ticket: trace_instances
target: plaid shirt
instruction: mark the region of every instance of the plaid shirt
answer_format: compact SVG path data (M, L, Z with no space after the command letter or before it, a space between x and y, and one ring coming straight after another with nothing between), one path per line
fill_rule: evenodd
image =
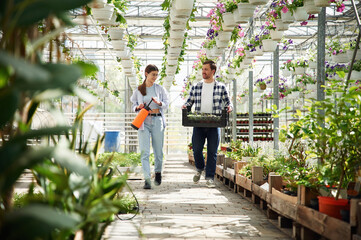
M215 81L213 93L213 103L212 114L221 114L223 109L228 106L232 106L232 105L229 99L228 92L225 85L224 84L217 81ZM189 94L189 98L187 100L185 104L188 107L192 107L193 104L195 104L195 112L200 112L201 110L201 97L202 93L203 81L201 81L194 85L193 85ZM224 104L224 108L222 105L222 100Z

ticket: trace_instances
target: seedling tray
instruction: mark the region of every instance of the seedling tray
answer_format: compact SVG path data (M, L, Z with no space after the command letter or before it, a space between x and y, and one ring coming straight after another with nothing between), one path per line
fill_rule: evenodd
M182 114L182 125L188 127L186 126L193 127L226 127L228 123L229 119L229 115L226 110L222 110L222 114L221 115L217 115L200 113L193 113L188 111L188 109L183 109Z

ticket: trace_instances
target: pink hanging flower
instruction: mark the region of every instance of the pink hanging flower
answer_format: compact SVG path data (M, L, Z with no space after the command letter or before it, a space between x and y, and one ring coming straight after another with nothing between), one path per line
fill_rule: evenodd
M287 13L289 10L285 5L282 9L283 14L284 13Z
M239 37L242 38L243 38L245 33L243 32L238 32Z
M309 23L306 21L304 21L300 23L301 26L305 26Z

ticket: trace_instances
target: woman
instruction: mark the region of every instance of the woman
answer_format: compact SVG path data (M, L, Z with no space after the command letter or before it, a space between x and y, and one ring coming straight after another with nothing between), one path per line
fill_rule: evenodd
M149 115L146 118L144 122L138 131L139 146L141 153L141 160L145 181L144 189L151 189L149 155L150 157L150 138L152 138L152 145L155 158L155 178L154 185L160 185L162 177L161 174L162 169L163 153L164 131L166 125L163 111L168 108L169 102L166 90L161 86L155 83L156 79L157 79L159 70L155 65L149 64L145 69L145 80L134 92L131 98L133 104L132 108L136 113L152 100L151 104L149 106L151 110Z

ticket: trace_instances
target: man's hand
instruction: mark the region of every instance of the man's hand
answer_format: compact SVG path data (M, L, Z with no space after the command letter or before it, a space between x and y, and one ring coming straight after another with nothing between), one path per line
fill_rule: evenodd
M187 106L185 105L183 105L182 108L183 109L187 108Z
M231 110L233 110L231 106L226 107L228 108L227 111L229 113L233 111Z

